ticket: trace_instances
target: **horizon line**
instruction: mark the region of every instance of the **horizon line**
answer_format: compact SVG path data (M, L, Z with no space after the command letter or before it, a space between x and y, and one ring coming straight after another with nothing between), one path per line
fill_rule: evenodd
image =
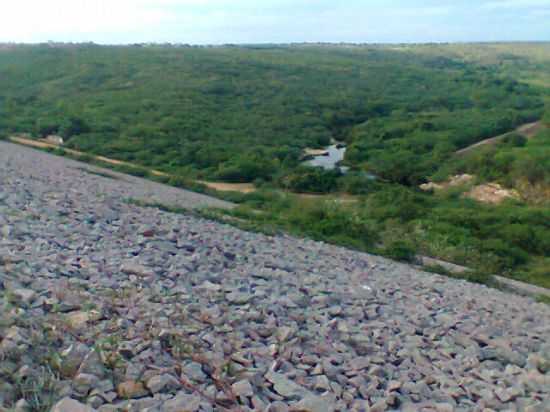
M30 42L0 41L0 45L21 46L62 45L85 45L108 46L138 46L142 45L157 46L175 45L179 46L198 47L261 46L277 46L300 45L352 45L356 46L375 45L446 45L481 44L515 44L520 43L524 44L535 43L550 43L550 40L492 40L458 41L427 41L387 42L367 41L363 42L345 41L334 42L330 41L303 41L281 42L257 42L253 43L243 42L215 43L188 43L179 41L165 42L151 41L120 43L107 43L91 41L66 41L48 40L40 42Z

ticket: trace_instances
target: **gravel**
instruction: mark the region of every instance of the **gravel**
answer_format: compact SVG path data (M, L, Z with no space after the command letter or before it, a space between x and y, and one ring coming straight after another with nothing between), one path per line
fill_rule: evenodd
M132 198L190 208L208 206L233 207L227 202L122 175L114 180L83 171L84 164L14 145L0 142L0 409L43 407L56 411L212 411L216 410L299 411L417 411L550 410L550 307L531 300L481 286L422 272L407 265L313 241L284 236L272 237L242 231L230 226L190 216L172 214L126 202Z

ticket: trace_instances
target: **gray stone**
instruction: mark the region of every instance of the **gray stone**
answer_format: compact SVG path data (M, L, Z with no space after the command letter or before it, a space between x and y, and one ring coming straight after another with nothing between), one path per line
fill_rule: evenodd
M246 293L238 292L232 292L226 295L226 299L233 304L240 305L242 305L248 303L252 298L252 296Z
M335 409L335 400L333 395L328 394L321 396L308 395L298 402L291 405L290 408L291 411L300 412L333 412Z
M177 390L181 387L181 383L174 377L168 374L164 374L162 375L157 375L152 377L147 381L146 386L153 394L160 392L169 392Z
M196 362L191 362L183 367L183 373L189 378L197 382L201 383L205 381L206 380L206 376L203 371L202 369L202 365Z
M149 268L134 262L128 261L121 264L120 271L126 274L140 276L144 277L153 276L154 272Z
M290 399L295 398L304 394L307 393L306 389L292 381L282 374L273 372L270 372L265 376L268 381L272 383L275 391L276 392L285 398Z
M165 412L193 412L198 411L200 407L201 401L200 397L193 395L183 394L179 394L175 397L163 403L162 410Z
M101 378L105 376L105 368L97 350L92 349L86 355L83 360L78 370L79 374L85 373L86 374L91 374Z
M73 383L73 387L76 392L83 397L88 395L89 392L99 386L100 379L97 376L85 373L80 373L74 378Z
M242 380L237 382L236 382L232 385L232 389L233 393L237 396L250 397L254 395L254 391L252 386L248 380Z
M10 300L13 304L18 305L25 307L29 307L34 300L36 296L36 292L32 290L28 289L18 288L20 289L15 289L10 291Z
M56 403L52 408L50 412L93 412L96 410L91 407L87 405L81 403L73 399L69 398L64 398Z
M58 367L63 377L73 377L78 370L82 362L90 350L86 345L76 342L78 343L74 343L61 353L61 358Z

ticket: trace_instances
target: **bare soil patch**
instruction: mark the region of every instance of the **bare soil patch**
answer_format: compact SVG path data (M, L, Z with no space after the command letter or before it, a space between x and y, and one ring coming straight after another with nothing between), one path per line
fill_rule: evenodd
M446 182L438 183L431 182L420 185L420 189L424 191L428 191L435 190L435 191L449 189L447 188L466 185L472 182L475 176L467 174L460 175L456 175L452 177Z
M253 184L249 183L229 183L217 182L201 181L197 181L200 183L212 189L219 191L237 192L246 194L251 193L257 190Z
M476 186L466 193L465 196L473 199L483 203L494 204L499 204L508 199L520 200L521 197L518 191L514 189L507 189L496 183L489 183Z

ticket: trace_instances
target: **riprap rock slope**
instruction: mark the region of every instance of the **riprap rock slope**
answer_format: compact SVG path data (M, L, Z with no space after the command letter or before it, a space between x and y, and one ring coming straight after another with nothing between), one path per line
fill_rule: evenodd
M232 410L284 411L485 410L550 410L550 309L541 303L481 286L422 272L385 259L321 243L284 236L272 237L246 232L216 222L136 206L124 199L137 197L192 207L204 204L231 207L223 202L136 179L129 181L110 179L85 172L77 162L0 142L0 394L0 407L54 403L53 411L191 411Z

